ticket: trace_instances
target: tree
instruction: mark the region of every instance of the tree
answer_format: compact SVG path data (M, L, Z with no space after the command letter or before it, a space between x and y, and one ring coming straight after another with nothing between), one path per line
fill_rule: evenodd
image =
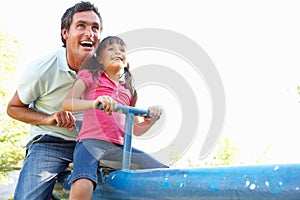
M230 137L226 137L219 140L214 149L206 158L202 159L196 158L195 160L195 157L182 160L182 158L177 157L175 161L179 161L178 163L176 162L171 165L173 167L178 167L178 164L183 166L186 167L217 166L225 166L237 164L241 164L238 159L239 151L240 150L237 141L234 140L229 138Z
M16 82L17 82L15 74L17 67L18 60L21 54L21 46L20 42L1 30L0 33L0 100L0 182L5 181L6 174L20 164L24 157L24 141L26 141L29 135L28 128L26 124L12 119L6 113L6 109L8 102L12 95L13 90L12 89Z
M217 148L218 146L217 151L214 155L213 158L213 162L209 164L212 165L217 166L221 166L228 165L237 164L237 158L236 158L239 153L239 148L236 142L235 142L229 139L231 138L226 137L218 143Z

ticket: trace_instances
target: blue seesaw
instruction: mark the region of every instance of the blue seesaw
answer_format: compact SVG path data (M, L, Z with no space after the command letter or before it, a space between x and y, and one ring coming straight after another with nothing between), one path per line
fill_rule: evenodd
M122 162L118 168L116 163L111 162L110 166L100 166L99 173L99 180L92 199L119 200L123 199L130 200L167 200L171 199L182 200L246 200L300 200L300 164L280 164L258 165L215 167L207 167L180 169L170 169L172 168L140 170L142 169L130 169L131 165L131 145L134 115L138 115L142 116L149 115L149 111L127 106L118 105L115 111L126 114L126 117ZM70 170L63 173L59 176L53 191L53 199L68 199L70 187L69 181L72 171ZM100 104L99 109L103 109Z

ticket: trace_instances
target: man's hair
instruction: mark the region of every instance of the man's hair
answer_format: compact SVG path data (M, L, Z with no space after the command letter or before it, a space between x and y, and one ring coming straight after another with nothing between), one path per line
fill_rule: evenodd
M90 10L94 11L99 18L100 22L100 32L101 32L103 28L102 23L102 18L99 12L97 7L93 4L87 1L86 2L82 1L67 9L61 19L61 30L65 28L68 32L69 31L72 20L75 13L86 11L90 11ZM66 42L61 32L61 39L63 43L63 47L66 47Z

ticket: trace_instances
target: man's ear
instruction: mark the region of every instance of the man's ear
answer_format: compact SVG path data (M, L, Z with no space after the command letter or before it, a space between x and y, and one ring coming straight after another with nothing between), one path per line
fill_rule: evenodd
M68 33L67 29L63 28L61 31L61 33L64 39L66 40L68 37Z

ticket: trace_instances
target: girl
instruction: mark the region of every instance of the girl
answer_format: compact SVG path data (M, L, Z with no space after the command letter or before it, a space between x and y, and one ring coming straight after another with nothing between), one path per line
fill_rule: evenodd
M126 46L121 38L114 36L110 36L102 40L98 47L94 56L86 61L79 72L78 77L72 89L66 97L62 105L65 110L72 111L80 111L84 110L84 117L82 127L78 137L76 147L74 153L74 167L72 178L72 186L70 192L70 199L91 199L93 190L94 190L98 180L97 175L97 170L100 159L106 159L120 161L122 158L122 148L124 136L125 115L119 113L113 112L117 104L135 106L137 99L137 94L134 88L132 78L126 58ZM145 133L156 121L162 113L162 108L159 106L148 107L152 118L146 118L140 123L136 116L133 134L139 136ZM141 169L152 168L162 168L167 167L143 152L133 148L132 153L132 162L137 163ZM97 109L100 103L103 103L104 112Z

